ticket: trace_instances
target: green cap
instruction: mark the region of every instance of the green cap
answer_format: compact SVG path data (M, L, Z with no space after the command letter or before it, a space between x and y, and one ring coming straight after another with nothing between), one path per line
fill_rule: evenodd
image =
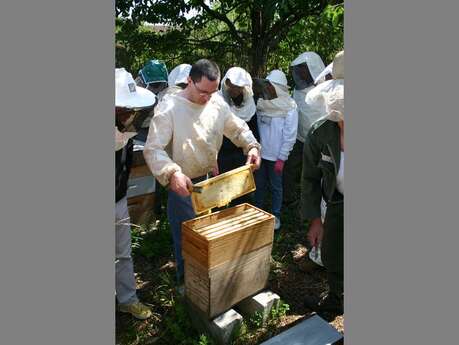
M151 83L162 82L167 82L168 78L168 72L166 66L162 61L156 60L149 60L143 67L139 72L139 75L145 84L147 85Z

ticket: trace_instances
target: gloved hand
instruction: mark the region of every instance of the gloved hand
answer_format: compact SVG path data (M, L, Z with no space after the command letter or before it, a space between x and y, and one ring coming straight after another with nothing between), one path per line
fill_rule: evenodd
M275 163L274 167L274 171L277 175L281 175L284 167L285 162L282 160L278 159Z
M324 231L322 222L320 217L311 220L308 231L307 235L307 239L308 239L312 247L316 247L317 248L322 241Z

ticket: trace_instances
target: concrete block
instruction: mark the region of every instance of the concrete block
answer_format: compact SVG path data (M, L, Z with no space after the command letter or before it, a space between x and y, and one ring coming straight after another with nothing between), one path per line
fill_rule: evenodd
M201 311L188 300L186 300L188 310L192 323L197 330L202 333L208 333L218 345L229 345L242 326L243 317L232 308L213 319L209 320L205 313Z
M314 315L289 329L270 339L262 343L261 345L327 345L334 344L344 337L341 334L327 322L318 315Z
M263 323L266 322L270 314L272 308L278 308L280 301L280 297L276 294L270 291L264 291L262 292L247 298L242 301L236 305L236 309L241 312L244 316L249 317L253 315L257 312L263 314Z
M234 335L240 328L242 324L243 317L233 309L231 309L217 317L212 320L210 324L210 332L213 338L220 344L230 344L232 339Z

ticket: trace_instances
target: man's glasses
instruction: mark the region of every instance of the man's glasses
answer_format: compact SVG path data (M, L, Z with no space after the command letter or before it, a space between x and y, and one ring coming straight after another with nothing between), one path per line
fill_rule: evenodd
M193 81L193 83L195 87L198 91L201 96L211 96L216 92L219 90L217 89L211 92L206 91L201 89L197 86L195 81Z

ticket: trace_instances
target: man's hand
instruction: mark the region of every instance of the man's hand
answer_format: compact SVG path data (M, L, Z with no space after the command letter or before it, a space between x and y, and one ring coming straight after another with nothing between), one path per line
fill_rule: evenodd
M261 162L261 158L259 150L255 147L253 147L248 151L246 164L253 164L253 169L255 170L259 169Z
M218 163L211 171L212 176L214 177L219 175L219 170Z
M189 177L188 177L182 173L177 171L171 176L170 181L170 189L176 193L181 196L189 196L193 184Z
M315 218L311 221L308 232L307 237L310 243L313 247L318 247L321 242L322 242L323 234L324 231L322 221L320 217L319 218Z
M281 175L284 167L285 162L283 160L277 159L274 166L274 171L277 175Z

